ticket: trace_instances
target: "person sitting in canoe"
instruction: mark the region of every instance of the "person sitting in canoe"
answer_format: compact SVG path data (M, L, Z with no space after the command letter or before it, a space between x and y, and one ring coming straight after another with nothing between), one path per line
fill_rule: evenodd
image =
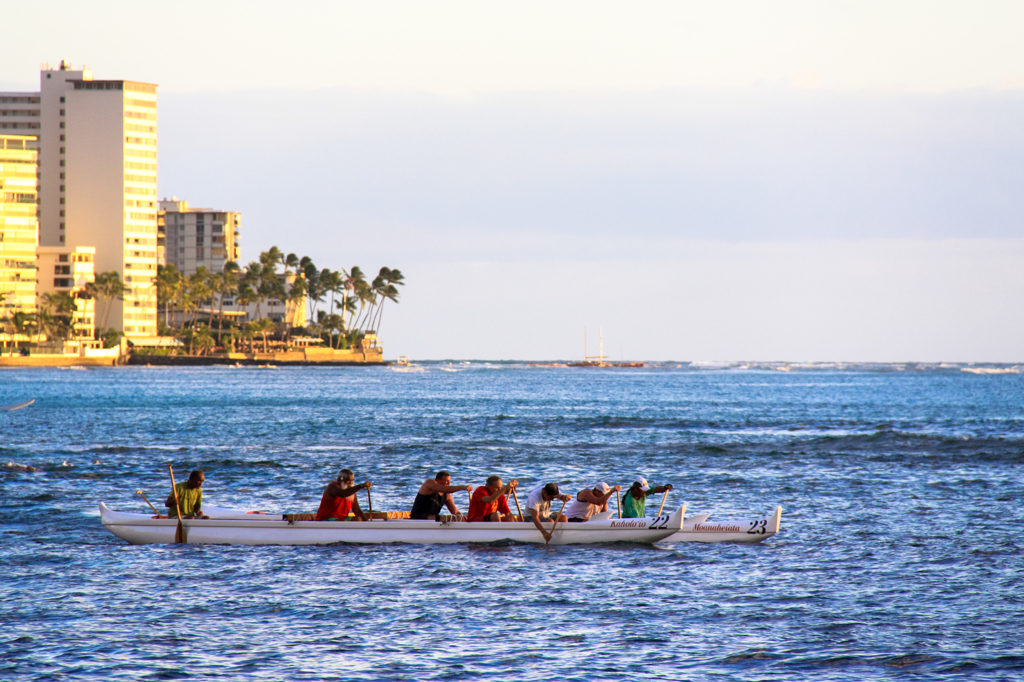
M551 535L541 524L548 521L555 521L562 522L566 520L565 514L556 518L551 515L551 502L556 499L566 502L571 501L571 496L561 494L556 483L547 483L533 489L528 496L526 505L527 509L526 514L530 516L531 520L547 541L551 540Z
M478 487L471 496L467 521L473 522L510 522L516 520L507 503L506 495L517 487L518 481L512 480L508 485L503 485L501 476L493 475L487 478L485 486Z
M435 520L444 505L454 516L460 512L455 504L452 493L464 490L472 492L474 487L470 485L451 485L451 477L449 472L442 470L437 473L434 479L427 479L420 487L414 501L410 515L410 519L427 520Z
M336 481L331 482L325 489L321 502L315 517L315 521L346 520L351 513L355 515L356 520L361 521L368 520L360 508L356 494L359 490L371 488L372 484L370 480L358 485L354 485L354 475L352 471L346 468L341 470Z
M607 483L601 481L591 489L585 489L579 492L576 497L565 510L569 522L587 522L594 514L607 511L609 499L613 493L621 490L621 486L609 487Z
M200 470L192 470L187 481L176 484L165 502L169 510L168 517L177 519L179 507L183 518L210 518L202 514L202 486L205 480L204 473ZM175 490L177 494L177 501L175 497Z
M661 494L673 489L673 486L669 484L655 487L650 486L645 478L641 476L635 480L627 491L622 497L622 517L627 518L641 518L645 516L646 497L653 494Z

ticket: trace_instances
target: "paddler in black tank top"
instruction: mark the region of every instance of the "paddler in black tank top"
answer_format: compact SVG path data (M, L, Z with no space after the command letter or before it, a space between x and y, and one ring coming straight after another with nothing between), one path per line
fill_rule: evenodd
M429 520L435 520L442 508L446 505L451 514L459 514L459 510L455 504L452 493L464 490L472 493L473 487L469 485L451 485L451 477L448 471L439 471L434 479L428 479L421 486L414 501L410 515L412 519Z

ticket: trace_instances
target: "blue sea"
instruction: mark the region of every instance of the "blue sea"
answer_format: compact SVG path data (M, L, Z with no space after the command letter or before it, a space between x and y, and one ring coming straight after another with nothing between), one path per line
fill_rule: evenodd
M978 374L957 366L819 366L787 367L666 365L633 369L550 368L511 363L422 363L418 372L386 367L245 369L144 367L0 371L0 405L35 398L32 406L0 416L0 680L25 680L809 680L1024 680L1024 374ZM373 482L374 509L408 509L419 484L441 467L453 471L455 483L479 485L493 472L528 486L553 480L572 493L601 481L626 485L638 475L676 486L667 503L719 519L761 516L783 506L781 533L759 544L352 546L295 547L131 546L102 529L97 503L136 513L147 510L136 489L159 505L168 494L168 463L180 474L202 467L206 503L278 512L314 511L326 483L344 466ZM14 471L10 463L34 466L35 472Z

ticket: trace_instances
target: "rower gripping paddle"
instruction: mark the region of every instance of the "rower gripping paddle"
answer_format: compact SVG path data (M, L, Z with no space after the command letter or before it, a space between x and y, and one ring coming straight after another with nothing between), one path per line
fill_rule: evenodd
M178 515L177 526L175 536L175 544L185 544L185 537L180 506L180 502L176 488L173 471L173 466L169 465L170 476L172 483L172 491L174 495Z
M520 521L525 521L518 498L515 487L513 486L512 491L514 499L520 519Z
M564 500L561 508L553 523L550 533L552 537L558 522L566 505L569 500ZM546 546L549 542L550 538L545 541Z
M670 491L666 490L663 496L663 498L659 507L658 514L658 516L661 516L663 507L664 507L667 496Z

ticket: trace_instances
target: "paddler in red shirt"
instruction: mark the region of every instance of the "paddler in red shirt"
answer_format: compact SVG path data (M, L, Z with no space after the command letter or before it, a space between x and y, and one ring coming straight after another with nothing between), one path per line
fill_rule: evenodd
M346 520L351 512L359 522L368 520L360 508L356 494L359 490L371 488L372 484L370 480L358 485L354 485L354 475L352 471L346 468L341 470L336 481L331 482L325 489L320 505L315 517L315 521L336 520Z
M486 485L476 488L471 497L468 513L468 522L511 522L516 521L509 508L506 497L508 493L517 487L518 482L514 480L507 485L503 485L500 476L492 475L486 481Z

